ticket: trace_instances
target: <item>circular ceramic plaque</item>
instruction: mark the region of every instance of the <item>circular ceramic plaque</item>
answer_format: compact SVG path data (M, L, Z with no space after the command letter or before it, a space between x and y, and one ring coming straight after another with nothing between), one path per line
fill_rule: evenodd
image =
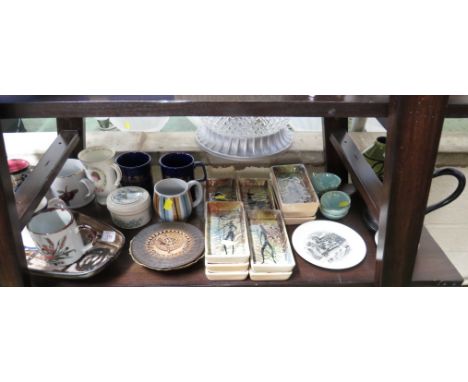
M153 225L146 228L136 235L130 244L130 253L135 262L141 265L151 269L163 271L174 270L186 267L199 260L203 253L204 249L204 238L202 232L196 227L187 223L175 222L171 223L167 222Z
M326 221L312 221L300 225L294 232L292 236L292 243L295 250L303 259L317 266L328 269L339 270L347 269L355 266L362 262L366 255L367 250L365 242L357 232L342 224L336 222Z

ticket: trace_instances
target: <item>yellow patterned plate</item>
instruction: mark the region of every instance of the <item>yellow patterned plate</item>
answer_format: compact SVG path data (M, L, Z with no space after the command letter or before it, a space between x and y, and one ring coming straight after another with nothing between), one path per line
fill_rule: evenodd
M177 222L154 224L144 229L134 237L130 244L130 255L136 263L151 269L161 271L166 271L175 270L187 267L195 263L202 257L204 250L204 237L201 231L196 227L187 223Z

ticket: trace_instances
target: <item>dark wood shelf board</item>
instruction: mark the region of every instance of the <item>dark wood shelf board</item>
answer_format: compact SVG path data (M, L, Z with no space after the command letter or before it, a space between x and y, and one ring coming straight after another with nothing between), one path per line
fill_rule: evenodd
M24 118L45 117L85 117L108 116L258 116L305 116L328 117L356 117L387 116L388 96L275 96L270 96L34 96L0 97L0 118L14 118L20 116Z
M135 96L118 95L114 96L0 96L0 118L38 118L57 117L68 118L106 116L255 116L366 117L388 117L388 96L380 95L336 96L309 96L305 95L287 96L276 95L212 96L178 95L159 95ZM445 117L452 118L459 118L468 117L468 96L451 96L446 110Z
M57 137L46 152L41 158L34 170L25 180L15 194L17 208L21 229L27 224L36 208L49 189L53 181L63 166L65 162L77 145L79 141L79 134L73 131L62 131Z
M295 257L297 265L291 278L287 281L254 282L248 279L244 281L209 281L204 274L204 261L202 260L187 269L173 272L158 272L147 269L133 262L128 251L129 242L138 231L125 231L127 242L119 258L101 273L89 279L77 280L63 280L36 276L32 276L33 285L40 286L286 286L369 286L374 285L374 275L376 246L374 242L374 234L365 227L361 218L362 203L357 195L353 200L352 212L342 222L356 230L364 239L368 249L367 255L363 262L352 269L344 271L330 271L322 269L308 263L295 253ZM425 253L421 253L418 257L415 273L415 285L460 285L462 281L461 277L445 255L430 237L424 236L425 241L421 246ZM106 208L94 203L90 206L85 208L81 211L91 216L98 216L109 224L110 218ZM196 210L197 215L189 222L203 230L203 207L199 206ZM295 226L289 226L288 230L291 235L294 230Z

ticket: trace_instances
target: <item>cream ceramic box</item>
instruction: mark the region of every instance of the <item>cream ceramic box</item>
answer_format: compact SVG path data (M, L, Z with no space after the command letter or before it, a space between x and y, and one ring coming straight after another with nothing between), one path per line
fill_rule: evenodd
M132 186L119 188L110 193L107 198L107 207L111 215L113 223L119 227L126 229L134 229L143 227L150 222L152 215L151 200L148 191L140 187Z
M205 270L205 274L208 279L214 281L240 281L244 280L248 277L249 273L248 271L225 272L211 272L207 270Z
M233 264L225 263L208 263L208 262L205 256L205 269L210 272L233 272L248 271L250 263L249 262L243 263L231 263Z
M251 269L249 273L250 275L250 279L254 281L283 281L288 280L291 276L293 271L289 272L256 272L252 270Z

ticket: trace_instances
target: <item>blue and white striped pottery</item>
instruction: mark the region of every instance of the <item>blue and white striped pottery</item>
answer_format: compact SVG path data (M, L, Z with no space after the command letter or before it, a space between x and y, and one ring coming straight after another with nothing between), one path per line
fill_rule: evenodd
M168 222L179 221L183 221L188 219L192 212L193 208L200 204L203 200L203 190L201 184L197 181L193 180L189 182L175 178L168 178L160 181L155 184L154 188L153 205L156 212L162 221ZM192 187L195 187L195 191L196 199L192 200L191 192L189 192Z

